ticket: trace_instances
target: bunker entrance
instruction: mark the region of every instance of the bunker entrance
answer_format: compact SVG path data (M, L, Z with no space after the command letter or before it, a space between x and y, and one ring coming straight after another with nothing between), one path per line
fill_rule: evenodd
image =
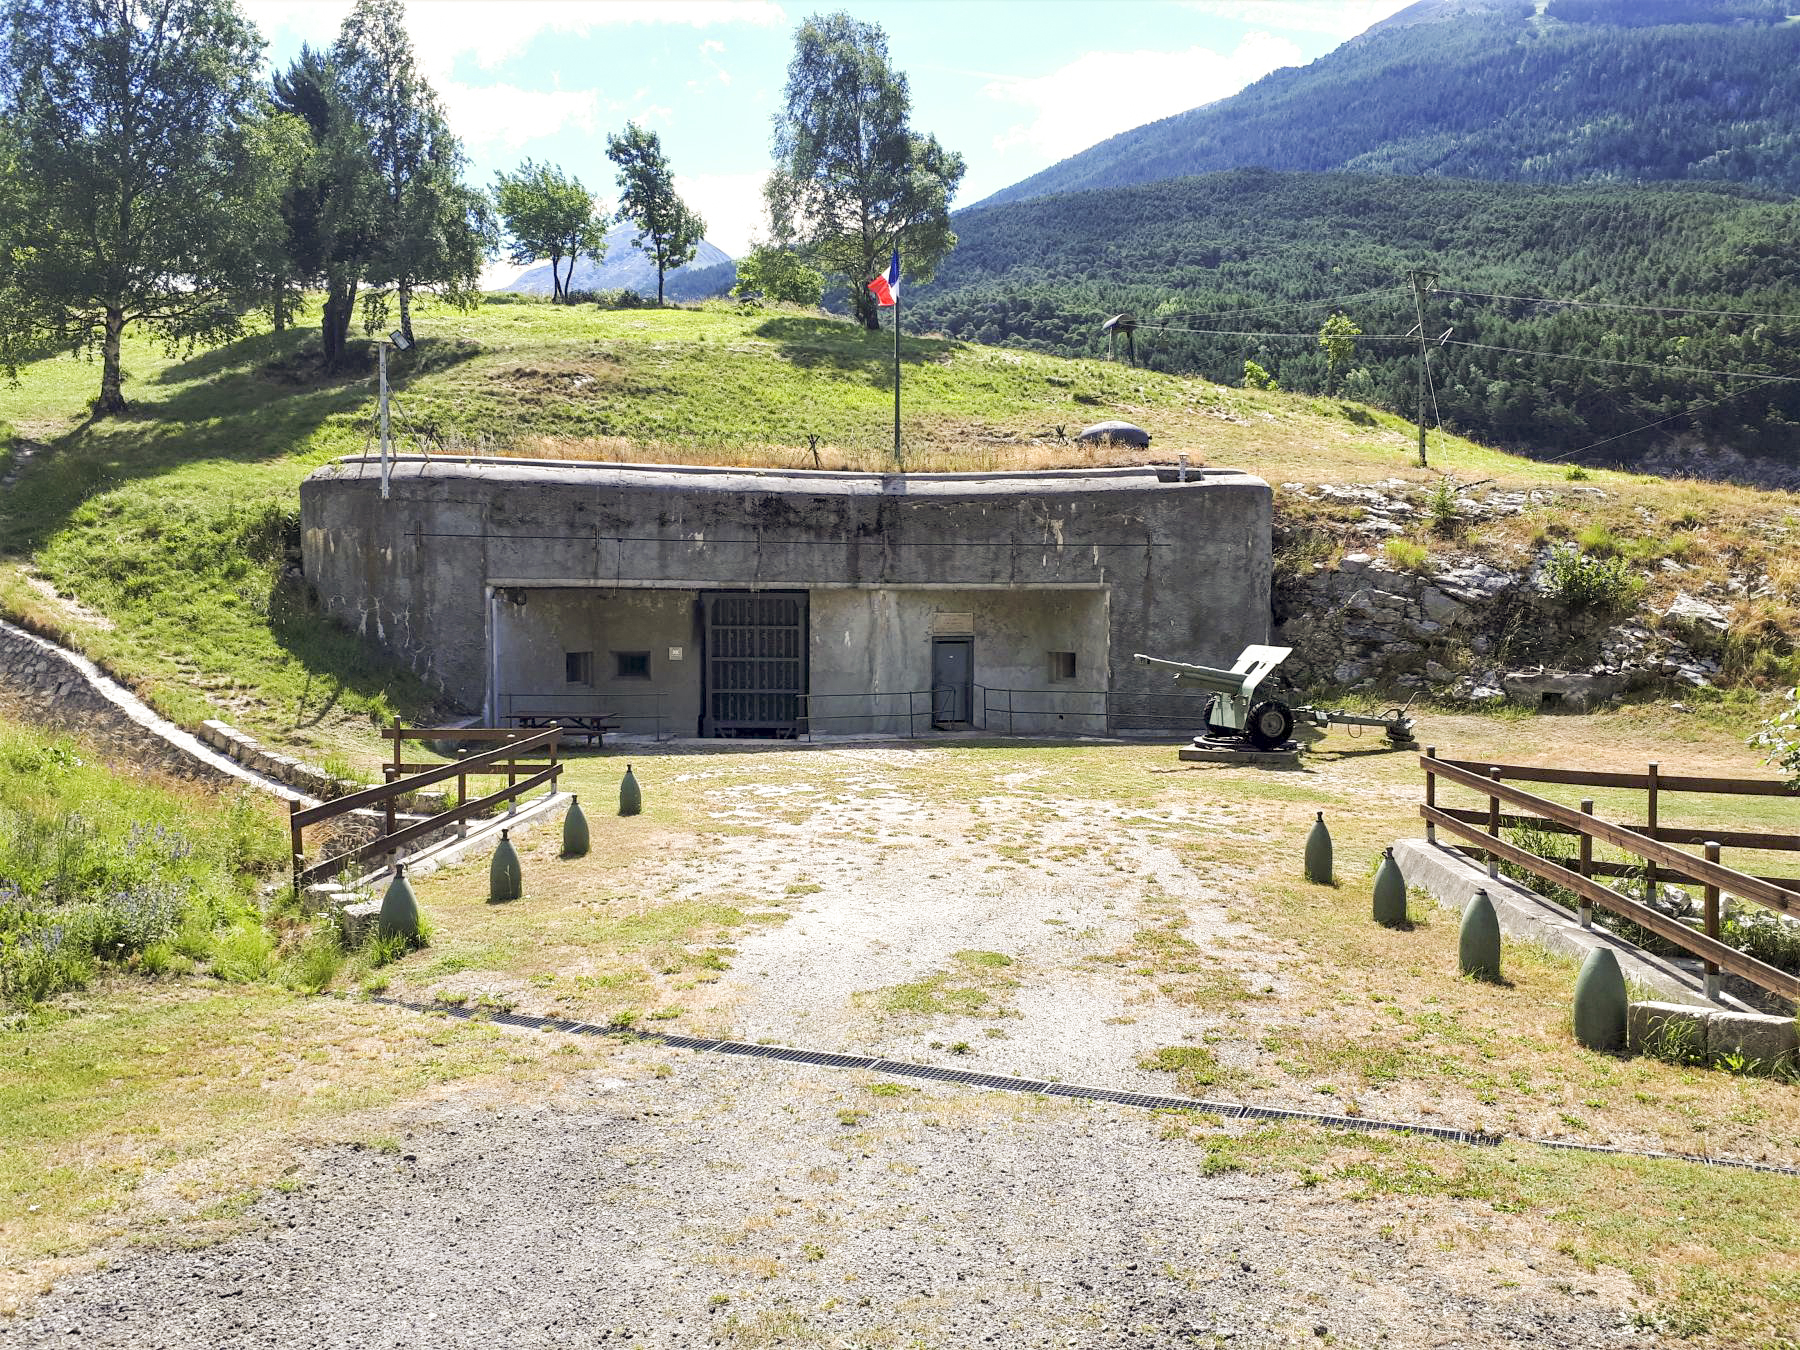
M720 591L700 593L704 649L701 735L709 737L792 737L798 732L803 694L807 693L807 638L808 596L806 592L749 592Z

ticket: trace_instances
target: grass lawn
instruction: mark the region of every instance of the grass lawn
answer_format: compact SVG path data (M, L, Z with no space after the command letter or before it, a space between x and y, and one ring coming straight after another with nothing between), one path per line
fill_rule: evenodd
M91 361L62 355L29 365L17 386L0 387L0 419L37 448L0 507L0 609L79 646L180 721L218 715L315 758L336 754L365 767L378 759L374 722L433 715L434 693L311 610L303 586L283 581L284 561L297 544L298 482L315 466L373 444L373 373L324 382L309 374L313 330L254 334L217 350L172 356L140 336L126 340L128 417L91 422L85 413L99 376ZM1516 555L1563 535L1650 565L1677 554L1697 570L1679 585L1722 584L1726 575L1768 576L1769 593L1739 601L1744 640L1786 651L1800 594L1793 497L1594 471L1580 489L1601 488L1605 498L1571 495L1562 469L1433 433L1433 472L1412 468L1414 431L1402 418L1343 402L1241 390L1109 364L920 337L905 342L905 427L912 469L1035 467L1110 459L1057 437L1109 416L1138 420L1155 431L1154 456L1241 467L1277 483L1398 479L1418 486L1446 469L1463 482L1551 489L1555 497L1509 523L1448 538L1418 531L1429 553ZM889 339L820 315L722 305L636 312L490 301L467 313L424 305L417 348L395 361L400 448L450 454L491 453L805 466L887 467L892 389ZM1322 513L1281 493L1283 521ZM1654 601L1678 584L1655 572Z

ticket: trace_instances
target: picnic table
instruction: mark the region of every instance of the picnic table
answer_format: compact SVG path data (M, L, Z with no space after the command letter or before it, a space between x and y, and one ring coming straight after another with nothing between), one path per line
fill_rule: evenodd
M515 711L511 716L511 722L523 728L537 730L559 727L570 736L584 735L590 744L603 746L605 732L620 730L620 725L608 712L589 714L547 711Z

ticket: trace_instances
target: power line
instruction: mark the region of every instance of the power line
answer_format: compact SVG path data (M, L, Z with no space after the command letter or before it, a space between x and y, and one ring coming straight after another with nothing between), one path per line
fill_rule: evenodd
M1800 376L1769 375L1732 371L1556 353L1491 345L1447 338L1448 345L1525 356L1535 356L1553 360L1638 368L1662 372L1690 373L1763 382L1800 383Z
M1754 390L1761 386L1751 385L1734 391L1717 399L1708 401L1577 448L1549 458L1539 462L1554 463L1625 438L1635 434L1696 413L1717 407Z
M1586 301L1554 297L1510 295L1472 292L1445 288L1433 288L1436 293L1483 299L1559 305L1571 307L1632 311L1656 313L1691 314L1730 317L1760 317L1800 322L1800 315L1760 311L1741 311Z
M1375 296L1389 294L1406 288L1397 284L1362 292L1338 297L1307 302L1298 302L1229 311L1211 312L1199 312L1194 316L1202 320L1212 320L1264 313L1273 313L1296 309L1309 309L1346 303Z
M1281 339L1305 339L1318 340L1319 332L1278 333L1244 330L1220 330L1147 323L1139 320L1136 328L1194 334ZM1413 334L1359 334L1354 335L1355 341L1374 340L1412 340Z

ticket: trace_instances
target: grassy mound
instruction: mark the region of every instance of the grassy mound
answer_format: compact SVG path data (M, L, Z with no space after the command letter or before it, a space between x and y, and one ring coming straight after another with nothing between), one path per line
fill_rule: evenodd
M258 334L213 351L174 356L142 340L126 344L128 416L95 422L85 412L98 378L92 362L64 355L39 361L0 394L0 417L34 453L0 507L0 609L78 645L179 721L219 714L299 750L371 759L370 721L432 716L433 692L315 612L292 565L298 546L298 482L316 465L374 446L374 372L320 378L311 328ZM816 313L729 306L620 311L550 305L503 296L466 313L423 305L417 348L394 359L396 435L402 450L779 466L887 468L891 465L892 339ZM1514 487L1562 485L1565 471L1432 432L1432 472L1416 470L1413 425L1364 405L1237 389L1129 368L920 336L903 341L903 426L909 470L1027 468L1144 458L1072 444L1081 425L1114 417L1140 422L1156 435L1150 458L1233 465L1281 481L1434 481L1439 471ZM1732 527L1718 551L1734 561L1780 542L1760 527L1789 508L1789 498L1594 472L1607 501L1559 503L1553 528L1583 528L1589 515L1607 530L1666 538L1661 519L1684 509Z

